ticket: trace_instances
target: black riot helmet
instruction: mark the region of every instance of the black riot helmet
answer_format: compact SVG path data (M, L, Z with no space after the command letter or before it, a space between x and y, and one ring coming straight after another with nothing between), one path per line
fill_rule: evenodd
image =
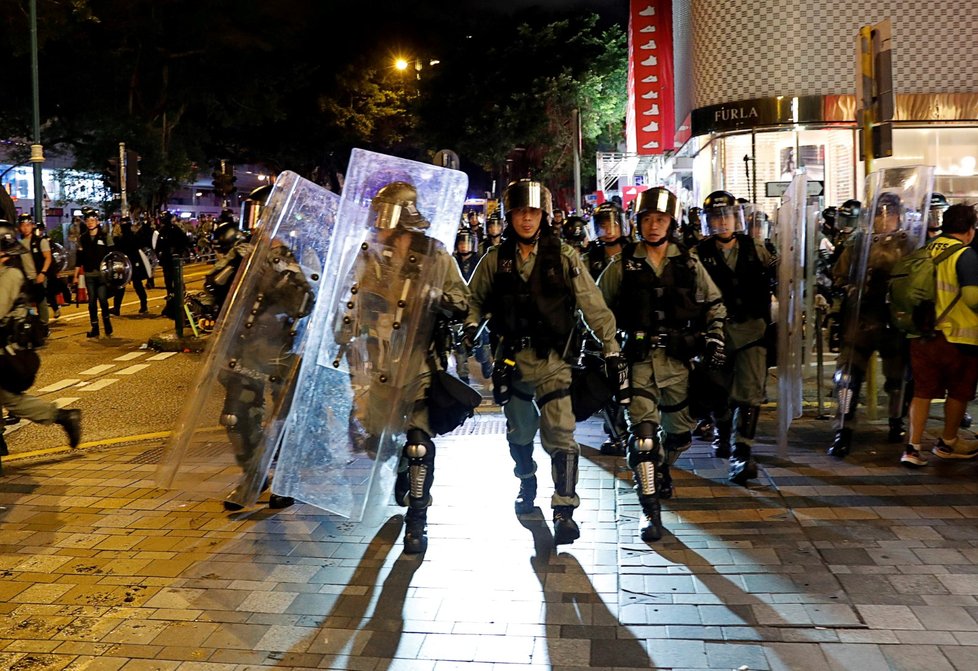
M417 207L417 190L413 185L402 181L394 181L384 186L376 193L371 202L371 210L377 214L373 224L376 229L391 229L398 227L413 230L422 230L428 228L430 224L421 214Z
M508 222L509 214L512 210L520 208L534 208L543 210L544 218L542 224L548 223L553 211L551 194L548 188L538 181L529 179L523 179L509 183L502 196L504 212Z
M837 208L835 206L831 206L822 210L820 218L821 220L820 229L824 236L831 238L836 232Z
M469 227L465 227L458 230L455 241L455 253L462 255L466 255L475 252L475 234Z
M504 223L498 211L494 211L486 220L485 225L486 237L498 237L502 235Z
M247 238L246 234L242 231L232 222L224 222L217 227L213 233L215 245L222 254L227 254L237 244L246 240Z
M637 224L642 215L648 212L658 212L668 214L673 220L673 224L677 226L681 216L681 206L676 195L664 187L658 186L642 192L637 197L635 208L635 220Z
M701 217L703 236L716 235L721 241L726 242L733 238L733 234L745 231L744 212L744 205L728 191L719 190L711 193L704 200ZM728 217L733 217L732 225L726 226Z
M10 256L20 255L26 253L26 249L19 241L14 230L6 220L0 220L0 253Z
M594 232L596 238L607 243L612 242L628 235L629 231L623 209L615 202L605 202L597 206L592 213L592 224ZM618 227L616 235L614 226Z
M940 193L934 192L931 195L928 217L928 224L927 228L929 233L935 233L941 229L944 213L950 205L946 197Z
M566 219L561 229L563 238L569 243L574 246L580 246L587 240L587 220L581 216L573 215Z
M836 228L843 233L850 233L857 227L858 221L862 213L861 202L855 199L848 199L837 209Z
M635 212L634 219L637 235L643 238L647 243L658 246L667 242L671 235L678 227L682 214L682 209L677 197L665 187L657 186L640 193L635 201ZM642 218L649 213L660 213L669 216L671 220L667 233L661 239L653 241L645 237L642 226Z

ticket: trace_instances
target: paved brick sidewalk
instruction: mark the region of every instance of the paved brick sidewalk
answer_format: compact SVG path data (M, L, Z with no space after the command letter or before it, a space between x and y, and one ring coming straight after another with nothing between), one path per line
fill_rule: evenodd
M841 463L823 455L831 429L823 422L806 418L797 423L786 460L773 456L772 413L766 410L761 429L761 480L747 489L727 486L723 465L699 442L679 461L676 498L666 503L666 538L650 546L638 540L638 507L623 460L600 456L601 424L592 420L578 426L585 457L581 469L581 541L553 553L549 521L549 469L539 448L542 512L518 521L511 511L515 482L499 414L477 415L458 436L440 438L428 551L423 559L401 555L400 509L392 506L371 511L369 519L355 524L306 505L227 514L216 500L156 488L152 480L160 445L147 444L89 450L79 454L6 462L0 490L0 669L15 671L242 671L246 669L499 670L602 668L748 669L978 669L978 504L975 463L957 463L908 472L897 464L900 445L883 445L884 427L865 426L854 455Z

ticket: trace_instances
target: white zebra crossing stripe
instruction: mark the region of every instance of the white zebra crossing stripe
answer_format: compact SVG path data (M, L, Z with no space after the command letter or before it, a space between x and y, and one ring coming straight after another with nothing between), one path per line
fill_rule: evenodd
M98 375L111 369L115 367L115 364L104 364L102 365L98 365L81 372L78 374L85 375Z
M106 379L102 379L85 386L79 386L80 391L88 392L101 390L119 381L115 378L108 378Z
M46 393L58 391L74 385L80 382L82 380L69 378L70 379L64 379L53 383L43 388L37 389L32 393Z
M149 367L149 364L135 364L119 371L114 374L119 375L131 375L136 373Z
M158 361L167 359L175 355L177 352L162 352L157 354L146 359L148 361Z
M67 406L79 400L80 397L64 397L53 400L53 402L59 409Z
M114 361L130 361L144 356L145 352L131 352L115 358Z

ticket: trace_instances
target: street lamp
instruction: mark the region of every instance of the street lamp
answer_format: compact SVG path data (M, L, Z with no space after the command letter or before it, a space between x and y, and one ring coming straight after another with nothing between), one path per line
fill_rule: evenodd
M409 66L409 61L402 57L396 57L394 63L394 68L400 72L406 71Z

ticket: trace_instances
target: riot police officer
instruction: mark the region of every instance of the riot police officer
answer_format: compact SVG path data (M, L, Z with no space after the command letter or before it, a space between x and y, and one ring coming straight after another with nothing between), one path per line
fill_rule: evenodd
M713 444L714 457L730 459L729 481L744 486L749 479L756 477L757 468L751 454L767 373L765 335L771 316L771 302L776 260L761 241L753 239L745 233L744 208L733 195L725 191L714 191L703 202L702 227L705 238L696 247L696 253L721 293L726 310L725 338L727 349L727 367L724 383L729 399L727 407L714 414L716 437Z
M504 226L498 210L488 216L485 223L485 234L480 242L479 251L480 260L490 248L501 243Z
M503 406L509 428L507 438L521 488L515 502L516 514L532 513L537 490L536 463L533 458L533 439L539 428L543 448L550 457L555 490L552 499L555 545L571 543L581 535L572 513L580 503L576 490L580 449L574 438L575 420L570 397L571 367L564 358L578 354L570 344L576 328L575 311L581 310L588 325L601 342L609 369L619 375L619 348L615 338L615 320L577 252L559 239L548 221L553 206L549 190L539 181L525 179L509 183L502 196L508 229L502 245L490 249L474 273L470 286L471 306L466 329L471 338L482 316L490 315L489 326L498 342L493 373L494 395Z
M415 278L406 272L411 265L404 263L405 258L426 258L433 266L432 277L443 277L440 294L433 308L437 314L423 316L453 322L463 320L468 310L468 291L456 262L440 242L426 235L430 223L417 208L417 190L410 182L394 181L380 188L371 200L372 232L362 247L355 270L356 282L355 300L350 299L337 342L347 342L359 332L369 333L367 343L372 369L384 373L391 367L389 345L393 331L398 328L396 316L385 311L370 312L371 306L390 302L392 310L405 311L398 304ZM404 552L411 554L424 552L427 547L427 516L435 470L436 446L432 437L446 431L437 429L444 418L433 415L429 401L438 388L433 382L447 352L435 352L436 338L421 345L427 353L419 371L408 371L417 377L417 382L404 388L414 392L405 431L405 441L401 451L394 491L395 501L407 508L405 519ZM394 396L402 390L388 386L382 377L371 382L363 400L355 407L351 421L351 432L361 432L367 450L387 431ZM396 275L386 271L398 269Z
M661 186L640 193L636 205L636 228L641 241L629 243L600 276L597 283L614 314L623 342L623 354L631 369L630 403L626 404L629 428L628 463L633 472L638 496L646 521L640 533L645 541L658 540L662 535L660 499L673 496L669 468L690 445L693 422L688 410L689 368L691 359L700 355L716 368L724 363L723 329L726 313L720 292L700 262L673 239L682 211L675 195Z
M588 223L586 219L577 215L573 215L568 217L561 229L562 236L564 240L580 253L584 253L588 246L587 233L587 227Z
M871 357L878 351L882 364L885 390L888 396L888 442L901 443L905 436L904 418L906 414L904 393L908 375L908 355L905 335L892 326L886 297L890 273L897 260L914 249L919 244L902 229L904 210L900 195L888 190L878 196L872 222L872 232L849 238L833 270L833 275L837 285L844 288L841 330L843 340L835 374L837 407L834 440L828 451L828 455L842 459L850 453L859 395ZM869 245L869 250L860 252L862 245Z
M90 210L83 213L83 224L85 229L79 239L76 259L75 278L76 284L80 274L84 274L85 283L88 294L88 306L91 329L86 335L90 338L98 338L100 334L98 311L100 307L106 337L111 337L113 333L108 301L109 287L101 273L100 266L103 260L113 247L114 241L109 227L102 229L97 211Z
M948 209L950 205L945 195L937 192L933 192L930 201L930 206L928 212L927 239L938 237L941 233L942 224L944 212Z
M53 260L50 243L41 226L35 224L31 215L26 212L18 216L18 225L22 238L22 242L28 249L35 273L32 277L27 277L31 285L31 298L36 305L39 318L43 324L48 324L49 319L46 287L52 275L53 266Z
M585 261L592 278L596 279L616 254L620 253L622 248L628 242L627 238L629 231L624 212L620 206L612 202L606 202L597 206L592 214L592 224L596 238L589 246L585 254Z

